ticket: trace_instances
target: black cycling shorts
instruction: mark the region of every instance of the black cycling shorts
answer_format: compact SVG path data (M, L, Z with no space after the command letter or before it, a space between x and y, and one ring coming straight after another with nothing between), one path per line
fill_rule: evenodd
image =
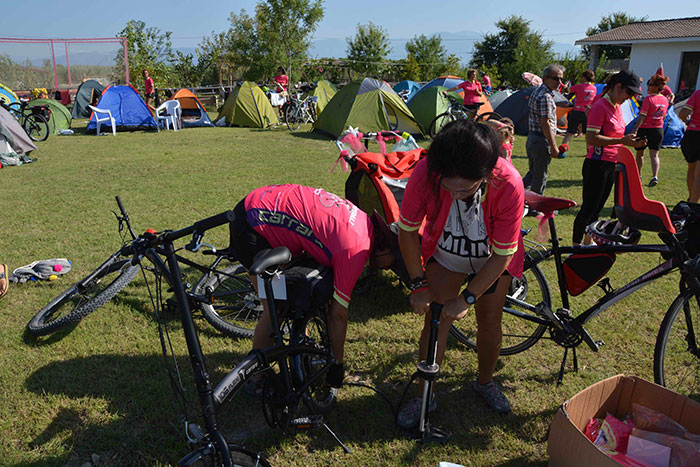
M587 119L586 115L583 111L573 110L567 115L568 125L566 132L572 134L577 134L579 130L579 124L581 127L581 133L585 134L587 126Z
M643 150L647 148L647 147L652 150L658 150L660 149L664 134L663 133L663 128L639 128L637 132L637 137L647 137L647 143L645 146L637 148L637 150Z
M229 224L230 234L230 248L236 252L239 262L248 270L252 267L256 254L263 250L271 248L270 244L264 237L254 230L248 221L245 209L245 198L238 203L234 209L235 219Z
M692 163L700 161L700 131L686 130L683 138L681 142L681 150L685 158L688 163Z

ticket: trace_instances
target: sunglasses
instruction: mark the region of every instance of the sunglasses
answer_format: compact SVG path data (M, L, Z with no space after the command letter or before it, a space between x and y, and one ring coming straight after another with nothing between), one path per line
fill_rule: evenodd
M547 78L552 79L556 81L561 83L562 81L563 83L563 76L561 77L556 77L552 76Z

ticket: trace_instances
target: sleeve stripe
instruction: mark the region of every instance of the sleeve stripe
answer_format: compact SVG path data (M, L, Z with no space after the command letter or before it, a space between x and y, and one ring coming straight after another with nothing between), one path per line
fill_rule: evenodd
M587 132L594 131L598 131L602 128L601 127L595 126L588 124L587 127Z
M411 227L416 226L420 226L421 222L422 221L412 221L407 219L402 215L401 214L399 219L401 223L402 222L407 226Z
M402 230L409 231L415 231L419 229L420 228L418 224L418 226L409 226L404 223L402 218L400 218L399 221L399 226Z
M694 110L692 105L686 104L685 104L682 109L687 109L691 111L692 112Z
M498 255L501 256L507 256L515 254L518 248L517 245L515 247L507 249L503 249L494 247L492 247L493 252Z
M502 247L512 247L513 245L517 246L518 242L519 241L507 242L509 243L499 242L493 239L489 239L492 243Z
M338 295L337 291L334 291L333 298L340 304L346 308L348 308L349 304L349 300L345 300Z

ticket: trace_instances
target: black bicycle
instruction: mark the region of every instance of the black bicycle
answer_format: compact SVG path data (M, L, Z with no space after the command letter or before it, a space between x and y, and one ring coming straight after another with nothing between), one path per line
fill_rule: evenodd
M262 306L244 268L236 260L235 252L228 250L217 250L213 248L203 253L217 256L209 266L200 264L178 255L178 261L204 273L197 283L188 289L187 294L192 309L199 309L206 320L219 331L233 337L252 337L255 325L262 310ZM130 255L125 252L129 244L125 244L91 273L63 291L36 314L27 325L28 332L37 336L45 335L77 323L113 298L132 281L139 269L132 264ZM173 282L173 275L163 258L164 251L158 247L148 251L145 257L151 264L146 269L160 274L169 285ZM113 212L118 222L118 231L121 235L126 227L132 241L137 238L120 198L115 197L121 214ZM189 251L198 251L192 245Z
M446 111L436 116L430 123L428 132L431 138L434 138L444 126L453 121L461 119L468 119L476 122L480 122L493 119L498 120L502 118L497 112L484 112L478 115L478 109L470 109L466 107L453 96L448 95L448 107ZM484 103L477 103L479 108Z
M34 141L43 141L47 139L50 131L48 123L51 115L51 111L48 106L30 106L30 100L22 97L19 102L14 102L8 105L0 102L0 104L14 116L30 138Z

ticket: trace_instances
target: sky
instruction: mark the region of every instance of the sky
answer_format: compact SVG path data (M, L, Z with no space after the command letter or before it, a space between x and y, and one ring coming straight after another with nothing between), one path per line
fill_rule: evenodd
M401 40L421 34L429 35L442 32L453 33L464 31L474 31L480 35L495 32L494 22L511 15L520 15L531 21L531 27L549 40L572 45L578 39L584 38L586 29L597 24L603 15L622 10L636 17L648 16L648 20L700 16L700 2L684 0L643 0L625 1L595 0L560 2L537 0L499 0L495 1L445 0L438 2L411 0L396 1L358 0L326 0L324 17L314 35L314 40L343 39L353 36L357 25L372 22L383 27L388 33L390 40L402 44ZM171 31L173 48L180 49L197 47L203 36L227 30L229 14L243 9L252 14L257 0L234 1L210 0L199 2L188 0L149 1L121 0L117 2L98 2L86 9L88 2L63 0L58 8L55 0L3 0L0 4L3 25L0 37L65 38L100 37L114 37L130 19L140 20L163 31ZM31 19L31 27L26 25L31 13L38 11L46 13Z

